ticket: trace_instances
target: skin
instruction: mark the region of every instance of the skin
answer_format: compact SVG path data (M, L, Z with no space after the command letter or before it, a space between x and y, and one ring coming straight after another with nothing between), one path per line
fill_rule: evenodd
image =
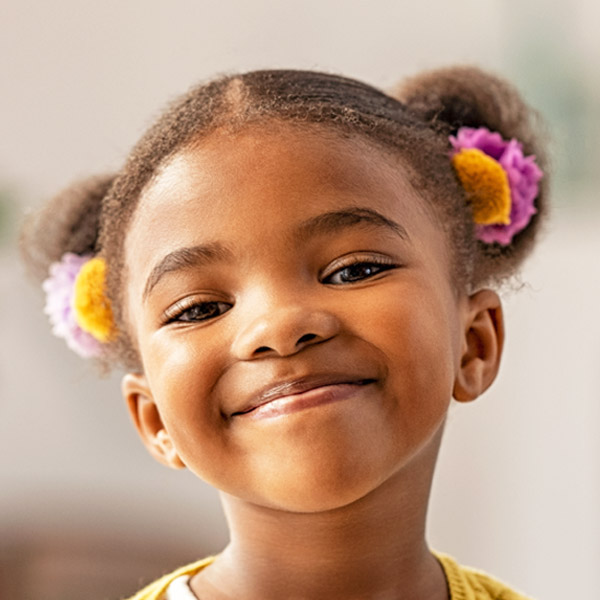
M127 374L122 389L139 434L153 456L170 467L186 467L221 491L232 540L213 565L196 574L190 585L199 598L409 598L436 600L449 598L444 574L425 543L425 521L431 482L450 398L471 401L489 386L497 374L503 341L502 312L497 294L485 289L469 296L453 286L447 241L426 205L409 184L401 161L364 141L313 131L277 127L230 133L221 131L172 157L145 190L126 239L128 321L143 363L143 372ZM204 248L181 257L181 248Z

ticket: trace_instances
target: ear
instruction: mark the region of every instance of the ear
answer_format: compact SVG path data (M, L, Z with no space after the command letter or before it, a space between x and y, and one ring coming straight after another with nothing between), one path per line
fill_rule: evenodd
M487 389L496 378L499 368L504 340L504 329L502 308L499 296L493 290L483 289L468 297L464 310L464 323L461 360L454 385L453 396L458 402L467 402L475 399Z
M127 403L130 415L139 434L144 444L152 456L161 463L172 468L179 469L184 468L185 464L178 455L172 440L164 426L156 404L153 399L146 377L142 374L129 373L124 376L122 382L122 394Z

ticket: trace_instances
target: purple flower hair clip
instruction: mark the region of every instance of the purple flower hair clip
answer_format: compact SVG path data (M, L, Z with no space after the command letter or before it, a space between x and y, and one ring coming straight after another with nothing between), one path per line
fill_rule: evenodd
M53 263L50 267L50 275L43 283L43 288L46 293L46 302L44 311L49 317L54 335L65 339L68 346L79 355L85 358L99 357L103 351L101 342L88 332L83 330L77 321L74 306L74 291L76 279L84 265L90 261L91 255L81 256L71 253L65 253L60 261Z
M533 156L524 156L521 143L514 139L504 140L499 133L491 131L484 127L477 128L461 127L455 136L450 136L450 142L453 148L451 156L454 167L472 205L477 238L487 244L496 243L506 246L512 242L513 237L528 225L533 215L537 212L534 202L539 193L539 182L543 175Z

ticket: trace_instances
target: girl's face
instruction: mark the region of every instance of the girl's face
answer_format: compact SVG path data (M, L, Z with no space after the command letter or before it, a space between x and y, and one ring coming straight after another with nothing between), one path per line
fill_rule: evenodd
M317 511L344 505L369 493L390 478L408 470L439 438L459 367L462 340L461 303L452 286L446 239L408 181L402 164L364 141L282 127L268 131L255 129L236 134L217 133L170 159L144 193L125 243L128 274L127 310L145 374L124 386L147 438L172 449L185 465L203 479L230 494L255 503L288 510Z

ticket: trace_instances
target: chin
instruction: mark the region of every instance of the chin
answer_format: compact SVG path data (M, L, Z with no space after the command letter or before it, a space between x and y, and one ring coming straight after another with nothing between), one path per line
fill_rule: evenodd
M312 513L329 511L339 509L352 504L366 497L380 486L385 477L375 476L376 469L360 469L357 464L351 469L323 469L310 473L295 471L295 475L291 481L288 477L282 477L261 489L261 497L257 503L276 509L300 513Z

